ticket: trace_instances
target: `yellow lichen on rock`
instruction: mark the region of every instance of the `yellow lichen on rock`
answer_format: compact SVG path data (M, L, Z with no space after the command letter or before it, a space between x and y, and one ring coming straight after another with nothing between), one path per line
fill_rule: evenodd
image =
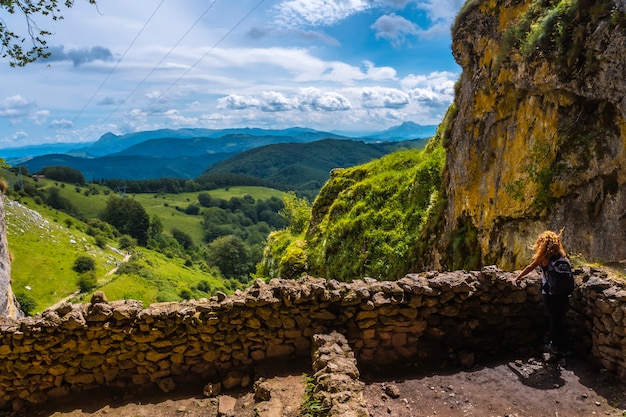
M447 204L444 214L446 220L444 236L455 236L475 229L482 264L494 263L511 268L523 266L528 260L528 245L540 230L547 229L577 231L563 235L567 249L591 258L626 259L626 238L616 230L626 230L626 220L618 213L626 211L626 151L625 105L626 85L623 75L626 65L626 5L614 0L603 0L611 14L597 14L596 6L580 3L563 5L533 1L498 1L488 0L470 4L461 14L454 27L453 55L463 69L455 99L456 115L450 124L450 138L446 142L446 176ZM436 254L443 269L454 256L451 240L442 239ZM546 19L548 15L556 17L558 26ZM544 38L531 39L530 35Z

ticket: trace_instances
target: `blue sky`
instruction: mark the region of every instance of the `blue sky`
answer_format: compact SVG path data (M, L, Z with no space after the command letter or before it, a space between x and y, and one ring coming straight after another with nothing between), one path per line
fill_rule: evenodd
M63 11L64 20L53 22L37 18L39 26L54 33L47 41L53 56L47 61L34 63L22 68L10 68L7 61L0 61L0 148L46 143L95 141L107 131L119 134L163 128L203 127L216 129L234 127L285 128L298 126L330 131L362 132L383 130L407 121L423 124L438 124L452 100L460 69L451 56L450 27L464 0L106 0L93 7L83 0L76 0L74 8ZM13 28L24 26L22 15L9 15L0 8L0 17Z

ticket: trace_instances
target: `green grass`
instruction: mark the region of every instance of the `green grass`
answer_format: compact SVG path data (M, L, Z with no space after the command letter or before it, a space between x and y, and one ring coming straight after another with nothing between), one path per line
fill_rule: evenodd
M157 215L160 219L162 223L164 232L171 235L171 229L176 228L188 234L193 240L196 245L202 245L204 232L202 225L202 207L199 215L189 215L176 209L176 206L183 210L191 203L199 204L197 196L201 192L193 192L191 193L169 194L158 194L150 193L133 195L133 198L141 204L150 216ZM254 187L243 186L239 187L231 187L227 190L223 189L204 191L213 197L228 200L233 197L240 198L248 194L252 196L255 200L267 200L273 197L276 197L282 200L284 192L272 189L261 187Z
M156 302L171 301L180 301L182 292L187 290L193 299L207 298L219 291L230 292L221 280L211 273L202 271L195 267L185 267L181 259L170 259L159 253L141 248L138 252L134 253L126 272L121 274L114 274L106 278L106 282L97 289L105 293L109 301L116 300L129 299L142 301L144 307ZM88 302L92 294L87 294L75 299L80 302ZM209 292L199 290L198 285L203 282L209 287Z
M144 306L160 301L179 301L184 290L194 299L207 297L217 291L232 292L213 271L202 271L196 266L186 267L182 259L170 259L159 253L143 248L137 248L131 259L127 273L108 275L106 274L123 260L123 253L110 249L104 250L95 245L94 238L81 231L86 228L85 224L61 212L34 203L31 199L22 198L23 204L17 204L5 199L5 215L9 248L12 259L11 272L14 293L25 294L35 300L35 306L30 313L40 313L46 308L68 297L71 301L88 302L94 290L103 290L110 301L120 299L135 299L143 302ZM79 274L72 269L75 259L83 255L93 257L96 263L95 275L98 287L87 294L72 297L78 289ZM198 285L208 287L209 292L199 290Z
M62 213L36 205L26 198L27 207L5 202L5 217L7 225L7 238L12 259L11 272L14 293L27 294L37 302L33 312L38 312L73 293L78 290L78 280L80 275L72 270L73 263L77 257L83 255L93 257L96 262L95 274L97 278L102 277L124 257L112 250L104 250L96 246L92 237L85 234L74 227L67 227L66 220L70 220L75 225L79 222ZM36 212L26 207L37 208Z
M171 230L175 228L188 234L198 246L203 245L202 209L200 215L189 215L175 208L179 207L182 211L191 203L199 204L197 197L200 192L206 192L212 197L227 200L233 197L240 198L249 194L256 200L267 200L275 196L282 200L284 192L264 187L242 186L234 186L227 189L222 188L213 190L175 194L157 194L153 193L133 194L128 195L142 205L150 217L157 215L162 223L164 233L171 235ZM76 192L77 186L68 184L62 187L60 182L47 179L39 179L37 183L39 188L44 189L52 187L57 187L61 196L68 199L86 219L95 218L103 211L111 194L116 194L107 187L91 184L79 187L80 192ZM100 194L84 196L84 192L91 187L98 190Z

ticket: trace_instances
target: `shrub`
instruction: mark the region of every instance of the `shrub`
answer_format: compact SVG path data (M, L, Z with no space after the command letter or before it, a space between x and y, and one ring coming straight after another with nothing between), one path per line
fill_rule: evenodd
M96 279L94 273L83 273L79 278L77 283L81 293L86 293L94 289L97 285Z
M20 306L21 310L23 311L26 316L30 316L36 305L35 299L29 294L22 292L14 294Z
M95 260L88 256L79 256L74 262L72 269L78 273L82 273L95 270Z
M192 292L188 289L182 289L179 294L180 298L184 299L185 300L190 300L192 297Z

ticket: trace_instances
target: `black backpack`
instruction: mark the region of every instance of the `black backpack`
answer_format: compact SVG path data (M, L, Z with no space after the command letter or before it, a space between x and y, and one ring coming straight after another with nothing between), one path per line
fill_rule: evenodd
M575 287L571 264L567 257L558 254L551 257L547 267L543 268L546 281L543 289L547 294L554 295L571 295Z

